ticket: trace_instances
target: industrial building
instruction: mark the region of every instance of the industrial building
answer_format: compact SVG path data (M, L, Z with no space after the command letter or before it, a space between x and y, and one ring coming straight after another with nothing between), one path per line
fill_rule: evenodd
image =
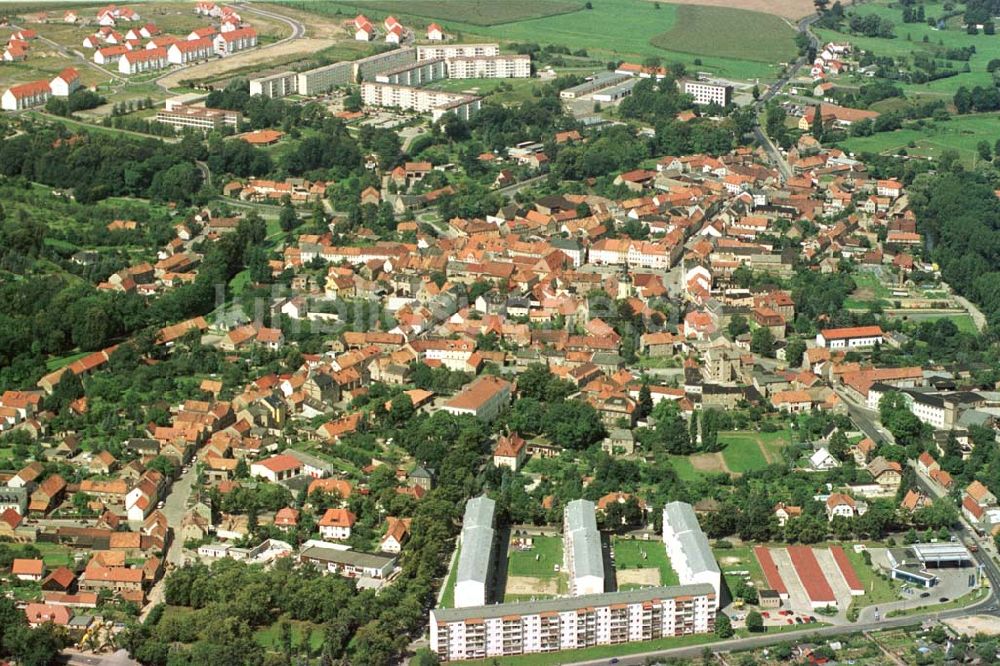
M676 501L666 504L663 511L663 538L668 557L682 584L704 583L712 586L714 593L714 603L717 610L721 594L722 576L707 539L701 529L691 504Z
M480 496L467 501L463 519L463 527L459 539L460 550L455 581L454 598L456 608L460 608L485 605L490 599L489 591L493 570L495 532L494 527L495 501L485 496Z
M564 569L568 573L570 594L576 596L604 593L605 574L600 533L597 528L594 503L588 500L578 499L567 504L564 510L564 522L563 526L564 538Z
M621 84L632 79L629 75L612 72L602 72L595 75L585 82L560 91L560 97L563 99L574 99Z
M711 585L695 584L669 587L651 587L628 591L484 606L432 610L430 614L430 647L442 661L451 661L520 655L653 640L661 638L713 632L718 595Z

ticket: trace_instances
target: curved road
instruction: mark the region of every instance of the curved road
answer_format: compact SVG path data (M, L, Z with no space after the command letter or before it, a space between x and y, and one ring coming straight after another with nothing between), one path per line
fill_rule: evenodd
M303 38L306 33L306 26L302 22L287 16L255 7L249 3L242 3L238 4L240 10L282 22L289 26L292 31L290 35L266 46L261 47L255 51L267 49L294 40ZM165 92L170 93L169 87L163 83L163 80L187 68L183 66L170 68L162 75L152 81Z

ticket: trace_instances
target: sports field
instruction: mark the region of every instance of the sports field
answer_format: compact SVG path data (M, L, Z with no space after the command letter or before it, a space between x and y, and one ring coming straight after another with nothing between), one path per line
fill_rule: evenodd
M563 45L573 50L586 49L591 57L603 60L639 60L651 56L658 56L665 62L681 62L691 68L735 79L774 79L780 70L778 63L794 57L794 30L788 22L772 15L722 7L704 7L635 0L602 0L592 3L592 9L583 8L584 4L550 0L531 2L519 0L489 3L479 0L324 0L307 3L290 0L290 4L328 17L339 16L345 19L361 11L372 20L380 20L390 13L419 27L433 20L440 22L445 30L464 41L483 39ZM576 11L568 10L567 5L579 7Z
M773 15L739 9L693 5L680 5L675 9L676 19L671 29L651 38L651 44L665 50L704 55L708 44L712 44L711 51L716 56L770 63L792 60L796 53L794 38L795 32L787 21Z
M944 150L952 149L958 151L961 161L969 167L978 159L977 144L981 141L987 141L991 148L999 135L1000 113L954 116L943 122L926 120L921 127L912 127L889 132L878 133L868 137L852 137L839 143L842 149L857 154L865 152L884 154L894 154L904 148L910 156L929 157L939 157Z
M907 92L951 97L959 86L992 86L992 78L985 68L991 59L1000 58L1000 37L982 34L968 35L962 25L961 14L950 19L943 30L933 28L924 23L903 23L900 5L889 6L888 0L878 0L871 3L852 5L850 10L862 16L875 14L890 19L895 25L895 38L871 38L828 30L820 29L814 31L822 41L849 41L857 47L874 52L877 56L908 57L922 51L936 57L940 50L975 45L976 53L969 62L971 71L923 84L903 84L903 89ZM926 15L938 17L945 13L943 5L937 2L924 3ZM951 61L952 65L961 72L965 62Z
M633 539L615 538L613 544L615 555L615 569L619 579L619 589L627 589L640 586L632 583L621 584L622 572L631 570L648 569L659 569L659 585L666 586L679 584L679 579L671 564L662 541L658 540L645 541Z

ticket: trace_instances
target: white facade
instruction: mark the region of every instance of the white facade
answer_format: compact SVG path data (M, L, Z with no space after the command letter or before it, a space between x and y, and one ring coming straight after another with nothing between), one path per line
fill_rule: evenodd
M226 57L240 51L252 48L256 46L258 42L257 33L253 28L243 28L233 31L217 34L213 41L216 54L222 57Z
M450 59L455 58L469 58L499 55L499 43L480 43L478 44L423 45L417 47L417 59L422 60L442 58Z
M280 73L265 77L250 79L250 94L264 96L270 98L280 98L298 92L299 75L294 72L288 72Z
M214 53L214 48L212 40L208 38L203 38L198 40L181 41L170 46L167 50L167 58L170 63L180 65L199 60L210 58Z
M527 78L531 76L531 57L527 55L498 55L490 56L461 57L448 59L448 77L458 79L483 78Z
M467 119L480 109L481 98L474 96L400 85L372 82L363 82L361 86L362 100L366 105L396 108L415 111L419 113L431 113L434 120L449 112L453 112L461 118Z
M705 535L701 529L691 505L681 502L671 502L663 508L663 539L668 556L681 584L686 585L699 583L710 585L714 591L713 610L718 609L721 596L722 575Z
M351 526L333 526L327 525L325 526L320 526L319 530L323 539L326 540L345 540L350 538L351 532Z
M733 88L732 86L713 84L697 81L685 81L684 86L684 90L685 94L692 95L696 104L706 104L715 103L725 107L731 101Z
M166 49L161 47L156 49L131 51L123 55L118 61L118 68L120 73L127 75L132 75L152 71L160 70L169 66Z
M62 73L54 78L50 83L50 89L53 96L62 97L67 97L73 92L81 87L80 78L78 74L74 71L72 74L68 73Z
M51 95L51 91L47 82L42 81L13 87L5 91L0 101L0 106L4 110L15 111L45 104Z
M611 645L710 632L714 630L715 610L710 587L702 585L648 588L633 591L460 609L435 609L430 614L430 647L442 661L456 661L568 650L599 645Z
M872 327L861 327L845 329L834 329L820 331L816 337L816 346L834 349L852 349L870 347L884 342L883 332L880 327L874 326Z

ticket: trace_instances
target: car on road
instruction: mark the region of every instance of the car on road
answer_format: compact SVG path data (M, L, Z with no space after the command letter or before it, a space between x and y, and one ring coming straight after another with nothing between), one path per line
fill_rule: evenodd
M930 593L928 592L924 592L919 595L921 599L922 598L926 598L930 596Z
M158 509L162 509L165 505L165 502L162 500L157 503L157 507Z

